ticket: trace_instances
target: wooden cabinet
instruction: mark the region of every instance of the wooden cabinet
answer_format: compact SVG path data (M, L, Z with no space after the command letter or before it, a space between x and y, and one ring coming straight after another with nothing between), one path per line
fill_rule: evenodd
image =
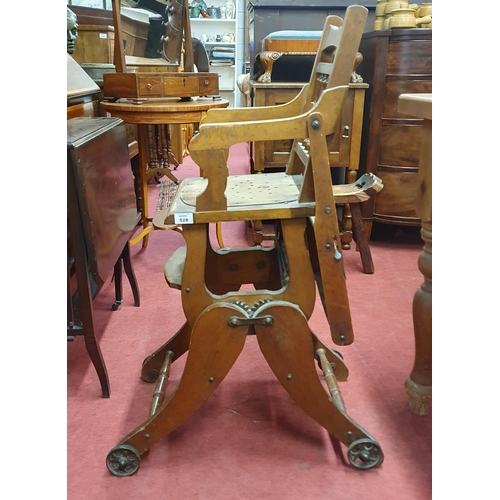
M364 83L352 83L347 95L337 132L330 144L330 167L343 167L347 169L347 182L352 182L356 179L359 161L362 120L363 115L364 95L368 85ZM285 168L290 152L292 141L268 141L251 144L250 157L252 172L261 172L274 169L281 170ZM255 107L280 105L287 103L295 97L303 87L305 83L259 83L250 81L250 104Z
M73 57L80 65L86 63L94 63L113 64L114 39L114 30L113 26L107 25L93 25L79 24L78 29L78 38Z
M398 110L398 97L404 93L432 93L432 29L399 29L368 32L363 35L360 47L364 59L357 70L370 86L366 93L362 138L360 172L372 172L381 178L384 184L384 189L363 206L363 216L366 230L370 233L373 221L389 224L419 226L420 220L415 211L415 200L423 120L403 115Z
M340 121L337 127L337 131L330 142L329 162L332 168L332 181L337 184L354 182L358 176L360 157L361 134L363 117L364 95L368 87L367 83L352 83L346 97ZM284 170L289 157L292 144L292 140L287 141L270 141L250 143L250 158L251 168L253 173ZM258 83L250 80L250 105L255 107L279 105L287 103L297 95L305 83ZM342 209L342 240L344 248L349 248L352 240L352 224L351 215L347 206Z

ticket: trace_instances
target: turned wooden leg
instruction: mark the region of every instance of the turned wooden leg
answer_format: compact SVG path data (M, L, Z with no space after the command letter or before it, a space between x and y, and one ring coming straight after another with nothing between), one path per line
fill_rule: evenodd
M413 317L415 341L415 357L413 369L405 383L406 391L409 397L410 410L417 415L425 415L429 413L432 391L432 222L422 222L421 235L424 242L424 247L418 259L418 266L424 277L424 281L419 289L415 292L413 303Z
M148 205L148 188L147 184L149 155L148 130L148 125L137 125L138 141L139 152L136 167L137 171L136 184L136 189L138 204L141 208L142 216L142 224L143 228L141 232L130 240L130 245L133 245L142 240L142 247L146 248L148 243L149 233L152 229L148 217L149 210Z
M374 274L374 267L370 249L368 239L364 231L361 207L357 202L350 205L352 217L353 235L355 241L361 257L363 272L367 274Z

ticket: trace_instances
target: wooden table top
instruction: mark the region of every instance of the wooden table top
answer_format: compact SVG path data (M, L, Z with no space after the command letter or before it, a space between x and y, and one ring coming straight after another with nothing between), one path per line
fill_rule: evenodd
M137 103L127 99L120 99L115 102L101 101L100 106L101 108L112 115L123 119L126 123L141 124L153 124L198 123L208 110L218 108L227 108L230 102L225 99L215 99L206 97L194 99L190 101L182 101L178 98L163 98L143 100Z
M418 118L427 119L432 120L432 93L417 93L413 94L402 94L399 96L398 109L399 112L405 114Z

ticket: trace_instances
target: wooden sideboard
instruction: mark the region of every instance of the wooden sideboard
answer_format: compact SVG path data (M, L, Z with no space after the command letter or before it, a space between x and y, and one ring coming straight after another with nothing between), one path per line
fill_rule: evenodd
M351 83L350 88L345 100L340 122L337 126L337 131L330 143L330 152L329 159L332 170L332 179L335 184L351 183L357 179L360 160L360 150L364 100L365 93L368 87L367 83ZM250 159L251 169L253 173L284 170L289 157L292 144L292 140L285 141L270 141L250 143ZM297 95L305 84L280 82L270 83L260 83L250 80L250 105L254 107L279 105L287 103ZM344 249L349 249L352 238L352 221L349 207L342 207L342 243Z
M420 220L415 211L415 199L423 120L404 115L398 111L398 97L404 93L432 93L432 29L415 29L384 30L368 32L363 35L359 50L363 55L363 60L357 69L369 86L366 93L361 150L360 173L371 172L380 177L384 184L384 188L376 197L363 205L363 217L366 232L371 232L373 222L406 226L420 226Z

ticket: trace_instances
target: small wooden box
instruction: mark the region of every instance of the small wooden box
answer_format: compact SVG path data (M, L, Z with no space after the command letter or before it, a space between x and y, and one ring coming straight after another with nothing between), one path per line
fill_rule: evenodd
M123 98L136 99L170 97L187 97L219 95L219 89L218 74L214 73L202 73L167 72L163 73L108 73L103 75L104 87L104 98Z

